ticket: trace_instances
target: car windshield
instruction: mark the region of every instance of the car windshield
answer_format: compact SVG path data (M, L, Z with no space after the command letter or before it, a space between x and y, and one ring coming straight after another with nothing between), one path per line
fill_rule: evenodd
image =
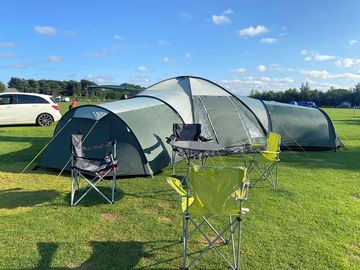
M57 103L56 100L51 97L50 98L53 103Z

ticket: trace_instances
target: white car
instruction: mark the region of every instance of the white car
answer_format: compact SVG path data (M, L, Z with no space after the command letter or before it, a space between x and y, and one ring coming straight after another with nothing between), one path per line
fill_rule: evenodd
M5 93L0 93L0 125L34 124L37 124L41 126L47 126L51 125L54 121L58 121L61 117L58 104L55 103L51 96L47 95L31 93L3 92Z

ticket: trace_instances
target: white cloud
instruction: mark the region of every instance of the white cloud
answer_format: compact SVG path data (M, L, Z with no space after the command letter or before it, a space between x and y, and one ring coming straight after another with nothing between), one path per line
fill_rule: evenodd
M90 75L86 75L85 78L87 80L89 80L98 84L106 84L113 83L113 81L114 81L112 76L107 74L95 75L94 75L88 74Z
M336 59L337 57L332 55L320 54L320 53L316 51L303 50L299 53L304 56L305 56L304 60L307 61L327 61Z
M294 69L290 67L282 67L281 65L277 64L270 64L269 69L271 71L286 72L294 72Z
M283 78L275 78L274 77L273 82L278 83L293 83L294 81L294 79L290 77L285 77Z
M152 81L146 76L135 75L131 75L129 76L129 80L131 83L140 84L144 83L146 84Z
M264 76L259 78L255 78L251 76L248 76L241 79L220 80L219 84L235 93L243 95L249 95L250 91L254 89L262 91L271 90L277 91L284 90L288 89L294 81L294 79L289 77L279 78L273 78Z
M342 58L338 60L335 63L336 66L343 67L356 67L360 66L360 59L346 58Z
M55 35L57 32L56 28L55 28L51 26L34 26L34 31L39 34L44 35Z
M228 15L233 14L233 10L232 9L228 9L222 12L224 13L221 14Z
M257 68L258 71L261 72L265 72L266 70L266 66L262 65L258 65Z
M340 73L342 74L337 74L333 75L334 80L335 79L350 80L359 81L360 79L360 74L352 73Z
M268 82L271 81L271 78L269 77L264 76L259 79L262 81Z
M191 57L192 57L190 53L185 53L185 55L184 55L186 59L191 59Z
M245 73L246 71L246 69L242 67L240 68L230 70L230 73L241 74Z
M219 25L230 24L231 22L229 18L225 15L213 15L212 18L213 23L217 25Z
M309 77L314 78L326 79L330 77L330 73L324 70L312 70L308 71L306 70L302 70L299 72L305 76Z
M316 53L313 55L313 59L316 61L326 61L335 59L337 57L330 55L322 55L318 53Z
M149 72L150 71L149 68L148 68L144 66L140 66L136 68L137 71L142 72Z
M88 57L103 57L108 55L108 50L105 48L102 49L98 51L93 51L85 52L84 55Z
M117 34L112 37L116 40L122 40L126 39L122 36Z
M15 58L16 56L16 54L14 53L0 53L0 58Z
M212 16L212 20L214 24L219 25L230 24L231 22L230 18L227 16L233 13L233 11L232 9L228 9L224 11L219 15L214 15Z
M46 61L51 62L58 63L63 61L63 58L58 56L51 56L47 57Z
M0 48L14 48L18 46L13 42L0 42Z
M302 70L299 72L305 76L318 79L332 79L349 80L353 80L355 81L360 80L360 74L358 73L344 73L332 74L324 70L312 70L310 71Z
M261 43L273 44L277 42L277 39L275 38L262 38L261 41Z
M5 65L3 67L7 69L21 69L26 68L35 64L34 62L25 62L23 63L17 63Z
M356 40L350 40L348 44L350 45L348 46L353 46L359 42Z
M176 61L175 60L168 57L165 57L160 61L167 64L174 64Z
M256 26L255 28L251 26L238 31L236 32L241 36L254 36L269 32L269 31L265 26L259 25L261 26Z
M158 43L159 46L169 46L170 44L170 42L166 40L159 40Z

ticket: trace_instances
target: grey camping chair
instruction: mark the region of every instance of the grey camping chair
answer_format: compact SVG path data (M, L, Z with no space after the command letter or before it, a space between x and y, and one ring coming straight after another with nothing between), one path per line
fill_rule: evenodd
M201 124L184 124L174 123L173 126L173 134L172 134L168 137L166 137L166 142L171 145L173 142L178 141L201 141L205 142L210 141L213 139L211 138L206 138L201 135ZM185 153L180 149L178 149L174 147L172 147L172 154L171 163L173 171L173 175L175 175L175 163L176 155L177 155L184 158L185 157ZM190 154L194 157L195 157L199 154L194 151L194 152Z
M73 134L71 137L71 206L76 205L92 190L96 191L110 204L114 202L114 195L116 188L116 171L118 168L118 162L116 152L116 141L112 141L99 145L88 147L83 146L83 134ZM86 152L95 151L93 150L100 151L108 150L106 151L102 158L95 158L85 155ZM111 195L106 195L96 186L103 181L111 191ZM81 183L82 178L86 182L86 186L82 188ZM77 192L78 199L74 200ZM113 178L108 179L109 175ZM78 192L75 191L77 187Z

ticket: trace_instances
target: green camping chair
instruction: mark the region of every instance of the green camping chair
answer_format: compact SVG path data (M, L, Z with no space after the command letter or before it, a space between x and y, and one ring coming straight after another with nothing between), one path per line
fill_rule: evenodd
M273 132L269 132L267 137L266 148L265 150L261 150L253 156L253 159L249 161L248 171L249 175L253 170L259 177L250 185L252 186L256 185L259 181L268 180L270 181L271 185L275 188L277 184L278 178L278 167L280 160L279 155L280 153L281 135Z
M182 198L182 269L188 269L194 265L210 248L213 248L217 253L227 264L232 269L239 269L242 213L250 211L242 206L243 200L247 200L249 184L246 175L246 168L240 167L204 167L195 165L189 168L189 174L187 178L187 190L183 189L180 181L174 178L168 177L167 181L179 194ZM192 256L187 264L189 237L197 231L206 239L207 245L197 256ZM211 225L208 219L214 216L228 216L229 221L225 227L219 232ZM224 244L231 243L232 258L230 259L225 256L221 250L222 247L217 245L220 240ZM209 230L216 236L211 237L205 233ZM190 224L194 226L193 230L189 231Z

